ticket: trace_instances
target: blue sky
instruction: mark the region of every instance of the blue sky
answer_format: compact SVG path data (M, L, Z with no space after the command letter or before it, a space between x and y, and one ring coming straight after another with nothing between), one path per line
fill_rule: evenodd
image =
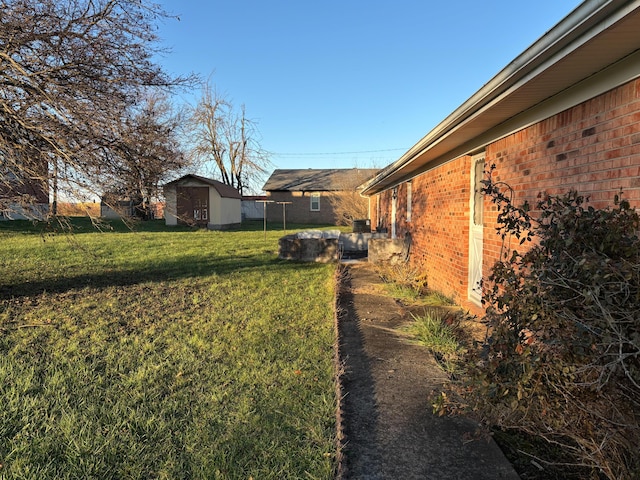
M159 0L167 11L180 16L180 21L168 20L159 25L159 35L171 52L158 60L168 72L175 74L194 72L206 77L237 106L245 104L247 116L258 123L262 147L272 153L273 168L381 168L397 159L511 61L582 2L575 0L490 0L484 1L352 0L312 2L287 0ZM192 97L183 94L182 100L192 102Z

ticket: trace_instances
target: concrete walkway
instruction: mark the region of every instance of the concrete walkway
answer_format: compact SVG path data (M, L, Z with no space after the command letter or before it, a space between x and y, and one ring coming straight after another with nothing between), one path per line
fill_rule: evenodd
M433 416L429 396L434 391L439 392L447 378L426 349L409 343L393 330L406 322L407 312L391 298L383 294L380 278L367 263L347 265L339 297L338 331L339 335L339 356L345 368L341 381L343 399L341 411L343 451L339 474L341 480L383 480L435 479L476 480L519 479L517 474L494 442L485 436L478 436L475 426L469 419Z

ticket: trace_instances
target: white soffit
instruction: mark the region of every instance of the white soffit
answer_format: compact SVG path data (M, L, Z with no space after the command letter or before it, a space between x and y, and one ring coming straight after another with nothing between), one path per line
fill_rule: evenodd
M500 137L489 138L488 133L503 136L573 106L562 100L563 93L577 104L640 76L640 54L631 55L640 50L640 0L631 2L594 0L584 3L504 69L400 158L364 185L364 194L373 194L396 185L436 165L478 148ZM526 114L529 110L536 111L538 115Z

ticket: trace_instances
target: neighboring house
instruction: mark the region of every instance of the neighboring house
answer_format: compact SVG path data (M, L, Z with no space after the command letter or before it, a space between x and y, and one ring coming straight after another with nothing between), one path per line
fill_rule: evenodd
M166 200L165 219L167 225L175 225L179 224L198 225L214 230L226 229L241 226L241 195L236 189L219 181L195 175L189 174L166 184L164 190Z
M39 220L44 219L49 214L49 186L46 180L48 177L48 166L46 162L42 162L41 170L39 178L18 178L15 173L6 169L0 159L0 220L36 219Z
M100 217L107 219L118 219L140 215L140 211L136 211L140 204L129 198L125 198L113 193L107 193L101 198L100 209ZM149 204L149 208L148 213L150 217L149 220L163 218L165 206L163 202L156 201Z
M350 169L279 169L275 170L265 184L263 188L271 202L267 204L267 221L283 222L283 214L286 215L286 222L308 224L337 224L339 219L331 199L333 195L352 194L362 182L376 174L378 170L354 168Z
M373 224L387 229L390 237L404 238L410 232L412 242L411 261L422 264L431 287L480 312L482 293L478 282L487 276L500 254L501 240L495 231L497 213L494 205L479 192L484 170L495 164L494 178L512 187L516 206L527 200L535 207L540 194L562 194L572 189L589 196L594 207L610 206L621 189L632 205L640 205L640 1L587 0L512 62L401 157L363 185L363 193L369 196Z

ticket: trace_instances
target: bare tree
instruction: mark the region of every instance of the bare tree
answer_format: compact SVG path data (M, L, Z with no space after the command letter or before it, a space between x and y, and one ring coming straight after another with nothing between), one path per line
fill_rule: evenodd
M151 60L158 51L154 23L167 15L158 5L139 0L0 0L0 209L7 209L19 199L25 204L34 203L47 192L51 173L54 178L54 191L72 195L79 192L101 193L112 180L103 173L115 170L108 162L119 158L111 153L119 144L118 127L130 108L140 97L141 91L150 86L168 88L193 83L193 78L172 78Z
M337 225L351 225L354 220L364 219L368 218L368 199L362 197L358 191L352 189L338 192L332 192L329 197L329 201L333 208L336 218Z
M367 219L369 216L369 200L360 194L361 190L357 188L368 179L371 174L372 169L366 170L354 168L351 175L348 178L344 177L335 187L337 189L329 194L328 199L333 209L336 219L337 225L351 225L354 220Z
M113 187L105 199L111 208L116 209L118 200L129 199L135 216L144 219L152 218L151 203L160 197L160 184L185 168L188 164L186 157L181 151L180 140L182 126L184 121L183 112L174 110L167 97L157 91L144 97L139 106L131 107L122 122L118 131L119 140L111 151L108 165L113 168L109 175L112 179Z
M259 145L259 135L256 123L246 117L244 104L237 113L232 103L221 95L207 82L202 87L201 97L191 115L192 144L191 153L195 161L211 168L220 181L235 188L242 194L248 189L255 189L270 164L267 153Z

